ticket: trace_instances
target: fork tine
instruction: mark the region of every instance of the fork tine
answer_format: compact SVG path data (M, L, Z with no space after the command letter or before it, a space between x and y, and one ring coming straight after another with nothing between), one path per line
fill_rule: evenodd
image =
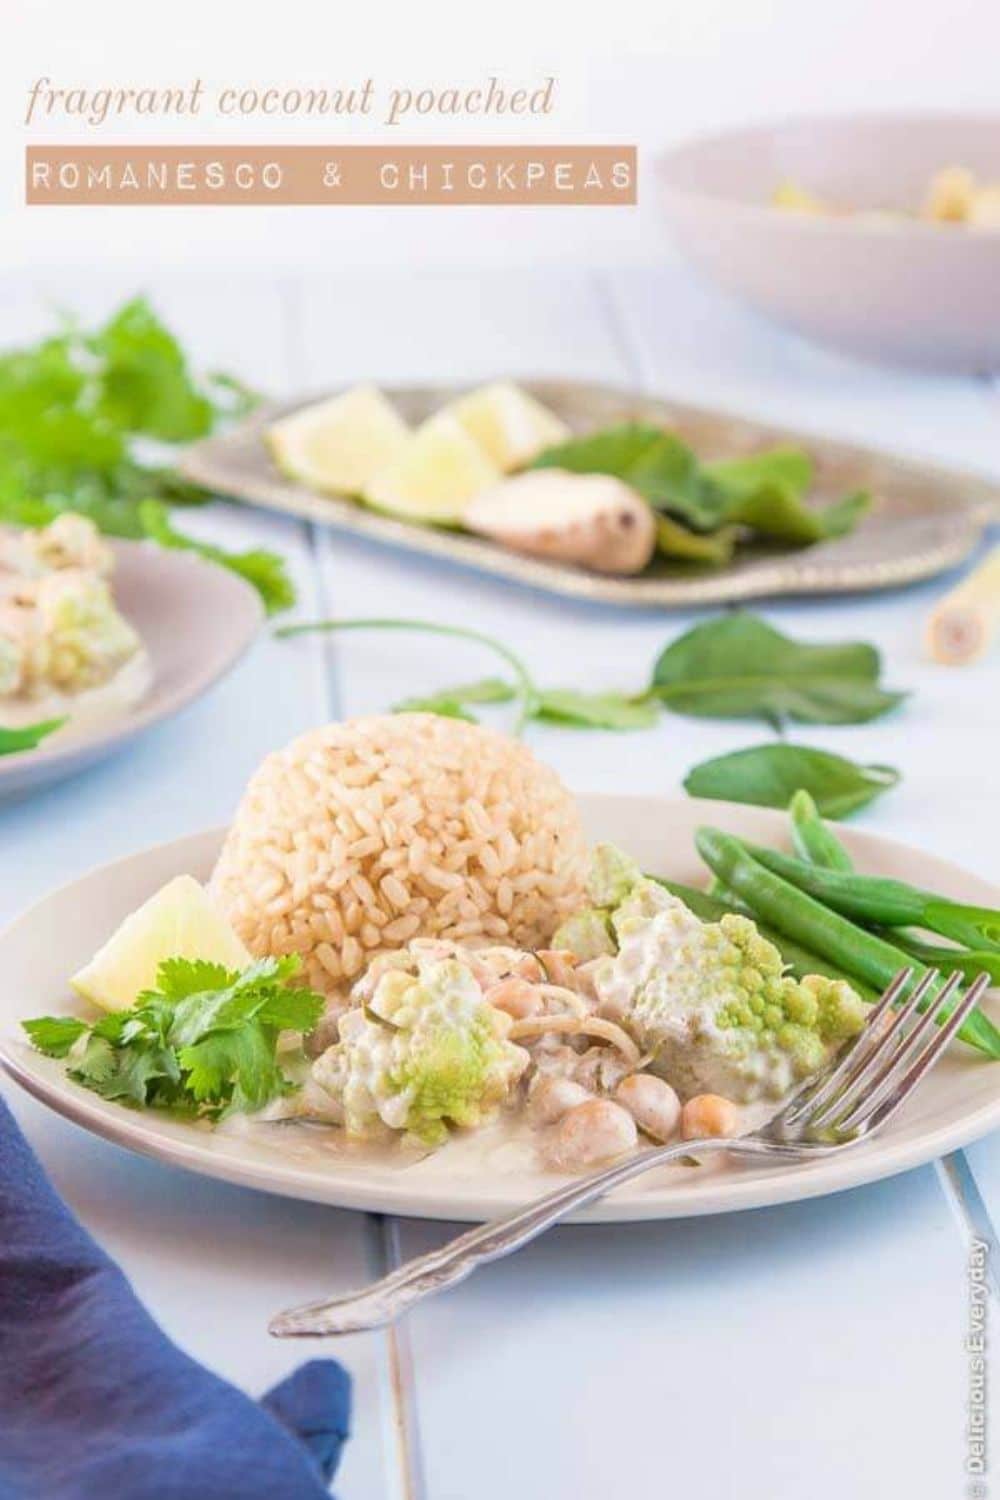
M845 1052L832 1071L804 1089L793 1101L782 1117L785 1125L797 1124L801 1118L835 1094L859 1059L869 1054L872 1048L877 1045L881 1034L878 1025L882 1017L894 1004L900 992L912 975L912 968L904 968L896 974L868 1017L864 1029Z
M836 1123L838 1131L850 1131L867 1119L875 1107L890 1091L906 1065L912 1060L926 1038L949 1015L945 1008L960 984L961 974L954 973L928 1006L919 1021L901 1041L894 1055L888 1057L874 1076L866 1080L863 1092L851 1091L851 1097L840 1101L842 1108L850 1110L845 1116L839 1116Z
M815 1107L809 1113L807 1124L810 1130L820 1129L829 1125L853 1104L868 1086L873 1076L880 1074L885 1065L892 1062L905 1041L905 1026L919 1010L929 992L940 977L938 971L931 969L921 977L904 1005L894 1013L888 1025L882 1028L873 1045L849 1072L838 1092L828 1099L822 1108Z
M990 987L990 976L984 973L979 975L950 1016L942 1025L899 1082L895 1092L876 1107L865 1123L869 1133L884 1125L903 1104L930 1070L940 1059L950 1043L974 1009L983 993Z

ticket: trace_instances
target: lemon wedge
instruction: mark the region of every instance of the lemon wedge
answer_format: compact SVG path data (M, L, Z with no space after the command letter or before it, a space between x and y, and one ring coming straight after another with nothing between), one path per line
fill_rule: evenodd
M460 522L471 500L500 478L498 469L453 414L443 410L429 419L413 434L396 459L378 473L365 488L363 497L371 506L414 521L443 524Z
M453 414L469 434L503 473L527 464L546 448L566 441L571 435L571 429L558 417L525 391L511 382L498 382L476 389L443 409Z
M230 969L242 969L252 961L248 950L214 907L205 889L194 878L184 875L170 881L126 919L87 965L70 979L70 984L82 997L111 1012L131 1008L141 991L155 987L158 966L167 958L199 959L224 965Z
M303 409L272 424L266 435L277 465L290 476L320 491L358 496L375 474L389 464L406 447L411 431L384 395L373 385L362 385L322 402Z

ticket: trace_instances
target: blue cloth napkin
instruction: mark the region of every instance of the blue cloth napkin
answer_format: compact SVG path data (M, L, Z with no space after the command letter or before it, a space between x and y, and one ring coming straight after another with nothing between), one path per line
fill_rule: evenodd
M170 1342L137 1299L123 1273L84 1230L54 1190L0 1098L0 1500L264 1500L329 1500L327 1488L348 1432L350 1378L336 1362L310 1361L267 1394L259 1405L187 1356Z

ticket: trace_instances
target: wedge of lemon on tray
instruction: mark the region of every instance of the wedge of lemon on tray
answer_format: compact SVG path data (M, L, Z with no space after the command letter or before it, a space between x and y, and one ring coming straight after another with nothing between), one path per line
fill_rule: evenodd
M506 474L527 464L544 449L567 439L570 429L537 400L512 382L500 381L474 389L433 413L416 430L410 428L385 396L373 385L360 386L283 418L268 428L267 439L279 467L292 477L323 493L350 495L379 510L421 524L460 525L472 500Z
M473 498L499 480L500 472L453 414L444 410L423 424L402 449L395 461L379 472L363 491L363 498L374 507L414 521L443 524L460 522Z
M158 965L167 958L200 959L240 971L252 961L247 949L213 904L207 891L194 878L184 875L171 880L127 918L91 960L69 980L78 994L107 1010L129 1009L143 990L155 988Z
M271 425L266 436L277 465L286 473L320 491L357 497L377 472L392 463L409 442L410 428L386 398L375 386L364 385L294 413Z
M451 403L445 410L451 412L500 470L506 473L530 463L543 449L565 442L572 435L569 427L533 397L512 382L497 382L473 391Z

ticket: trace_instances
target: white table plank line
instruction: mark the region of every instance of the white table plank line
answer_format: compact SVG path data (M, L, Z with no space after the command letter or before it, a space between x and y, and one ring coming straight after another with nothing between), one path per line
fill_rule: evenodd
M404 1318L386 1331L388 1362L395 1400L396 1421L393 1432L401 1487L400 1500L431 1500L423 1458L422 1437L417 1399L417 1375L409 1322ZM390 1215L375 1215L374 1219L379 1237L379 1275L384 1275L398 1268L402 1262L400 1220Z
M305 334L306 298L301 279L286 281L286 311L289 342L289 367L292 374L291 389L278 393L281 399L295 398L310 395L308 350ZM339 636L333 634L314 637L324 671L324 693L322 705L325 719L333 720L342 716L342 695L339 665ZM326 566L328 539L323 528L311 522L306 525L309 549L313 560L315 585L315 610L312 618L325 618L333 613L335 606Z
M994 1300L1000 1303L1000 1245L990 1212L965 1152L956 1152L936 1161L935 1166L946 1197L953 1208L961 1239L967 1246L974 1238L989 1246L986 1268L987 1285Z

